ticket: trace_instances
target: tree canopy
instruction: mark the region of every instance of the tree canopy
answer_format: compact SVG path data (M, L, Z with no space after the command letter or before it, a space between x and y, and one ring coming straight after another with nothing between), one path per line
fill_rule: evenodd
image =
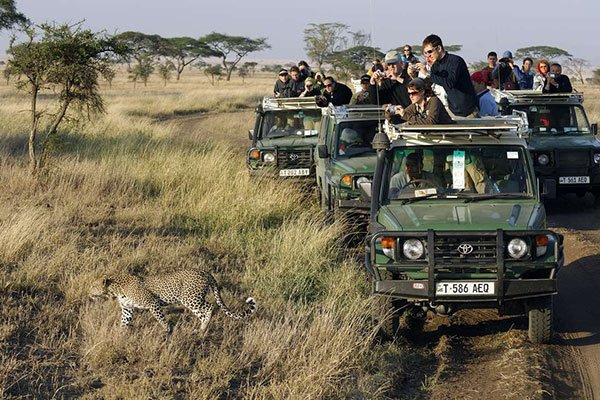
M179 80L184 68L192 63L202 57L216 57L221 55L221 54L211 49L207 44L200 40L189 37L176 37L172 38L166 38L160 42L159 50L159 54L170 60L173 64L176 75L176 79Z
M0 0L0 30L8 29L16 25L26 25L28 21L24 14L18 12L14 3L14 0Z
M319 70L322 66L333 53L343 50L346 46L348 41L347 36L349 26L341 23L323 23L319 24L311 23L304 31L305 50L309 59L317 63Z
M563 57L568 58L573 56L565 50L555 47L543 45L538 45L536 46L531 46L517 49L515 54L515 58L521 59L527 57L529 57L535 60L544 59L549 59L549 60Z
M232 73L237 65L247 54L266 49L270 47L265 38L258 38L254 39L240 36L232 36L221 33L213 32L199 39L208 46L210 50L217 54L222 58L222 64L226 71L226 80L229 81ZM229 60L230 55L234 58Z

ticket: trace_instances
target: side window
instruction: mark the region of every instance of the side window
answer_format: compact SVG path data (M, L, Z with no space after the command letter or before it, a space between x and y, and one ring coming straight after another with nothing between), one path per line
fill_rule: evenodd
M334 118L330 117L328 119L327 130L327 134L326 132L327 138L327 142L326 143L329 150L332 154L335 144L335 123Z

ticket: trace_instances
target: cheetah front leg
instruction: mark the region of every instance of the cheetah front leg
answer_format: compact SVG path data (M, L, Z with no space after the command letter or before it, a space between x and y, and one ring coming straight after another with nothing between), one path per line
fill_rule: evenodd
M170 334L172 330L171 326L168 323L165 318L164 314L161 309L159 304L155 303L149 309L152 314L155 318L161 325L167 333L168 334Z

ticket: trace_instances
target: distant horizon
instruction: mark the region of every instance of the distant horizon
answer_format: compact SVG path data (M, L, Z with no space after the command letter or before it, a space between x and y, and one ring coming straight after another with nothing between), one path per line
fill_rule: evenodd
M600 12L600 3L596 0L573 0L569 2L568 17L558 7L549 7L557 13L544 12L537 3L521 3L510 16L510 26L501 21L505 16L495 18L488 9L482 15L480 2L473 0L462 0L460 7L441 1L430 1L427 8L403 16L402 11L395 13L381 0L367 2L332 0L324 7L317 0L304 0L300 9L290 11L288 4L273 0L265 0L251 4L246 2L227 6L194 0L179 0L176 5L152 0L132 0L125 2L118 0L106 0L101 3L90 0L55 0L41 3L37 0L16 0L16 8L36 24L44 22L73 23L85 20L84 26L93 30L113 33L136 31L168 37L189 36L197 38L213 31L254 38L265 37L272 48L248 55L247 60L285 60L296 61L307 58L304 48L303 31L310 23L339 22L349 25L352 31L361 30L371 34L373 46L385 51L408 44L419 44L425 36L433 32L439 34L445 44L460 44L464 47L459 53L468 63L484 61L489 51L502 52L535 45L546 45L561 48L580 58L588 60L592 66L600 66L600 56L590 43L600 35L600 27L596 20ZM0 53L6 53L11 32L3 31L0 35ZM290 12L294 12L293 18L289 18Z

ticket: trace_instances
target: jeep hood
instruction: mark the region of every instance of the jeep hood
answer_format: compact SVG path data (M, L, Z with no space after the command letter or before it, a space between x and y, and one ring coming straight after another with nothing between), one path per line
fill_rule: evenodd
M366 154L364 155L360 155L348 158L339 159L335 161L335 168L345 174L348 173L360 173L373 174L375 168L376 162L376 154Z
M416 230L421 231L429 229L440 230L488 230L503 229L508 230L531 229L545 229L545 210L538 202L529 202L516 204L507 202L502 204L498 202L491 204L485 201L478 203L445 203L441 201L410 204L403 205L399 202L394 202L381 208L377 220L389 230Z
M256 147L261 148L272 148L276 147L285 148L301 148L312 147L316 146L317 142L317 136L309 136L305 137L299 136L288 136L284 137L269 139L264 139L257 141Z
M529 149L533 151L540 150L568 148L595 148L600 150L600 142L592 135L544 135L534 134L529 139Z

